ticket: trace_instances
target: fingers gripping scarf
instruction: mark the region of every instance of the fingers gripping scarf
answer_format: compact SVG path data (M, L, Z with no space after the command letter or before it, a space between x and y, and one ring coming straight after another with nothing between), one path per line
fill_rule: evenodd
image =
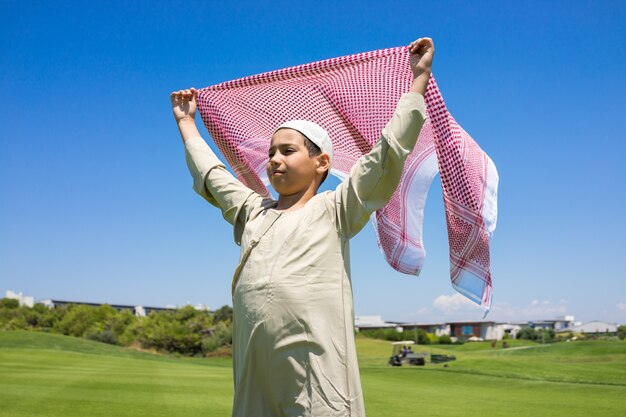
M410 68L410 54L407 47L396 47L325 60L255 75L199 89L197 101L202 120L213 139L242 182L262 195L269 196L265 168L271 135L277 126L288 120L301 119L313 121L327 130L333 142L334 156L331 173L342 179L346 177L355 161L373 147L391 116L401 95L409 90L413 75ZM400 184L387 205L372 216L380 249L393 269L418 276L426 257L422 240L423 211L428 190L436 173L440 172L449 240L452 284L455 289L488 311L491 301L491 284L489 249L489 238L495 229L497 213L496 205L498 174L492 161L457 123L447 110L434 78L431 76L425 96L427 116L414 149L406 161Z

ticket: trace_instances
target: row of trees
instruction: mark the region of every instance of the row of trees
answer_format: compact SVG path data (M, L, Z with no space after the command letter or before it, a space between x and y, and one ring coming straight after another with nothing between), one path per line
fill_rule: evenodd
M519 339L529 340L536 341L542 343L550 343L555 341L556 335L555 331L552 329L536 329L529 327L522 327L518 332L516 338Z
M422 329L399 332L393 328L385 328L387 329L365 330L361 330L360 333L367 337L391 341L412 340L419 344L452 344L450 336L445 335L437 336L431 333L428 333ZM536 329L528 327L523 327L517 334L517 339L522 339L535 341L541 343L550 343L567 339L575 336L580 339L590 337L581 334L563 333L557 334L553 329ZM626 326L619 326L617 336L623 340L626 338ZM509 339L509 335L505 334L503 339ZM458 342L462 344L462 340Z
M170 311L152 312L145 317L137 317L129 310L118 310L107 304L97 307L71 304L50 309L41 304L37 304L32 308L19 306L18 300L3 298L0 302L0 329L9 330L21 329L43 331L84 338L116 345L128 346L132 345L147 349L187 356L207 356L219 349L228 351L232 341L232 308L226 305L214 312L201 311L189 306Z
M32 308L19 306L18 300L3 298L0 302L0 329L9 330L19 329L44 331L85 338L115 345L130 346L187 356L208 356L219 350L228 353L232 342L232 307L224 306L213 312L201 311L189 306L170 311L152 312L147 317L137 317L127 309L119 311L109 305L95 307L71 304L50 309L38 303ZM420 329L401 332L390 329L362 330L360 333L367 337L391 341L412 340L420 344L448 344L453 343L448 335L437 336ZM526 327L518 331L517 338L547 343L561 340L564 336L551 330L534 329ZM626 326L618 326L618 337L622 340L626 338Z
M382 329L362 330L359 333L366 337L392 341L412 340L418 344L452 344L451 336L445 335L438 336L432 333L429 333L422 329L404 331L400 332L393 328Z
M528 327L523 327L517 334L517 339L533 340L542 343L548 343L562 341L575 338L580 339L599 338L606 337L613 338L607 330L603 335L602 333L593 335L578 333L573 333L569 331L564 331L560 333L556 333L553 329L536 329ZM626 337L626 326L623 325L618 327L617 332L617 337L623 341Z

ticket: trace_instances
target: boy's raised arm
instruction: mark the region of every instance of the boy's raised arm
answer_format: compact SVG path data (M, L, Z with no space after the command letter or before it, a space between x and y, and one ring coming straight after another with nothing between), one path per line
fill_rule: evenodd
M249 214L253 207L262 201L262 196L247 187L230 173L201 136L195 124L196 100L197 89L192 88L171 93L172 111L185 146L185 153L187 165L194 180L193 189L213 205L221 209L224 218L234 226L235 243L240 244L242 231Z
M410 63L413 74L413 81L410 90L412 92L417 92L424 97L431 73L432 62L434 54L434 45L431 38L420 38L408 45L411 56Z
M385 206L395 191L401 179L405 160L414 147L426 117L424 97L430 76L434 46L431 38L420 38L409 45L411 56L411 66L414 76L410 91L402 95L390 120L384 128L381 137L369 153L364 155L354 164L349 175L336 189L334 195L337 212L337 222L341 233L348 239L357 234L368 222L372 213Z

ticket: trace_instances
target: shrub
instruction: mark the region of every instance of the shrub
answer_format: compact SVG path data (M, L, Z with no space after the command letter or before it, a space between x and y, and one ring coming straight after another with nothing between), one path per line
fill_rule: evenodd
M427 345L433 343L437 343L438 339L436 335L428 333L422 329L413 330L406 330L402 332L398 332L395 328L383 328L385 329L365 330L361 330L359 333L366 337L379 339L383 340L394 341L411 340L421 345Z
M452 340L450 336L445 334L440 336L439 337L439 344L452 344Z
M196 310L190 305L174 311L167 311L158 313L154 311L150 313L146 320L142 320L142 326L137 339L144 348L151 348L172 353L178 352L184 355L194 356L203 353L203 334L212 334L211 329L213 325L211 316L208 312Z
M384 328L382 329L378 329L362 330L360 333L366 337L390 341L413 340L415 339L415 332L399 332L394 328Z
M4 298L0 299L0 308L13 309L15 309L19 308L19 300L15 299Z
M427 336L429 344L437 344L439 340L439 338L436 334L432 333L427 333Z
M129 310L118 310L107 304L95 307L87 305L68 304L50 309L41 304L37 304L32 308L19 306L19 300L0 298L0 329L12 330L21 329L36 329L48 332L52 331L66 335L85 338L111 344L131 345L137 343L143 347L181 355L196 356L223 348L227 351L232 343L232 308L224 305L214 315L206 311L197 310L191 305L176 310L159 312L154 311L147 317L137 317ZM384 333L383 337L394 337L392 333Z
M535 340L537 336L536 332L533 328L527 327L522 327L518 332L516 337L518 338L516 339Z
M554 330L550 329L544 330L546 329L540 329L536 332L537 336L536 341L539 342L550 343L554 341L555 339L555 334Z
M212 335L213 336L206 337L202 339L201 349L204 354L208 353L213 352L222 346L220 340Z
M108 317L115 314L116 310L109 305L105 305L97 307L93 307L85 305L72 305L64 316L62 320L55 325L55 330L63 334L79 337L83 337L92 326L103 321Z
M524 327L517 333L517 339L523 339L541 342L549 343L554 341L556 336L554 329L535 329L528 327Z
M214 314L213 319L215 323L222 322L220 321L232 322L233 314L233 308L227 305L224 305L219 309L214 312Z
M422 329L418 329L417 337L417 341L415 341L419 344L425 345L430 344L430 340L426 331Z
M139 336L143 333L145 323L147 319L146 317L137 317L129 324L119 336L118 339L119 343L125 346L128 346L139 340Z
M109 330L103 330L101 331L91 331L87 333L85 337L88 339L100 342L114 345L118 345L118 340L116 334Z
M6 330L27 330L29 327L27 322L24 316L20 316L18 315L16 316L11 318L4 324L3 329Z
M207 354L215 351L223 347L232 345L232 326L230 322L220 321L215 327L211 329L210 335L202 339L202 353L206 355Z

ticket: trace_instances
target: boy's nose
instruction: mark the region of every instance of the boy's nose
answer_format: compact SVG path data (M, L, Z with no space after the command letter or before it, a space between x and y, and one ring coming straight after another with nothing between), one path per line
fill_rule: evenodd
M275 153L274 155L269 158L269 161L270 165L275 166L281 165L280 164L280 158L278 155L278 153Z

